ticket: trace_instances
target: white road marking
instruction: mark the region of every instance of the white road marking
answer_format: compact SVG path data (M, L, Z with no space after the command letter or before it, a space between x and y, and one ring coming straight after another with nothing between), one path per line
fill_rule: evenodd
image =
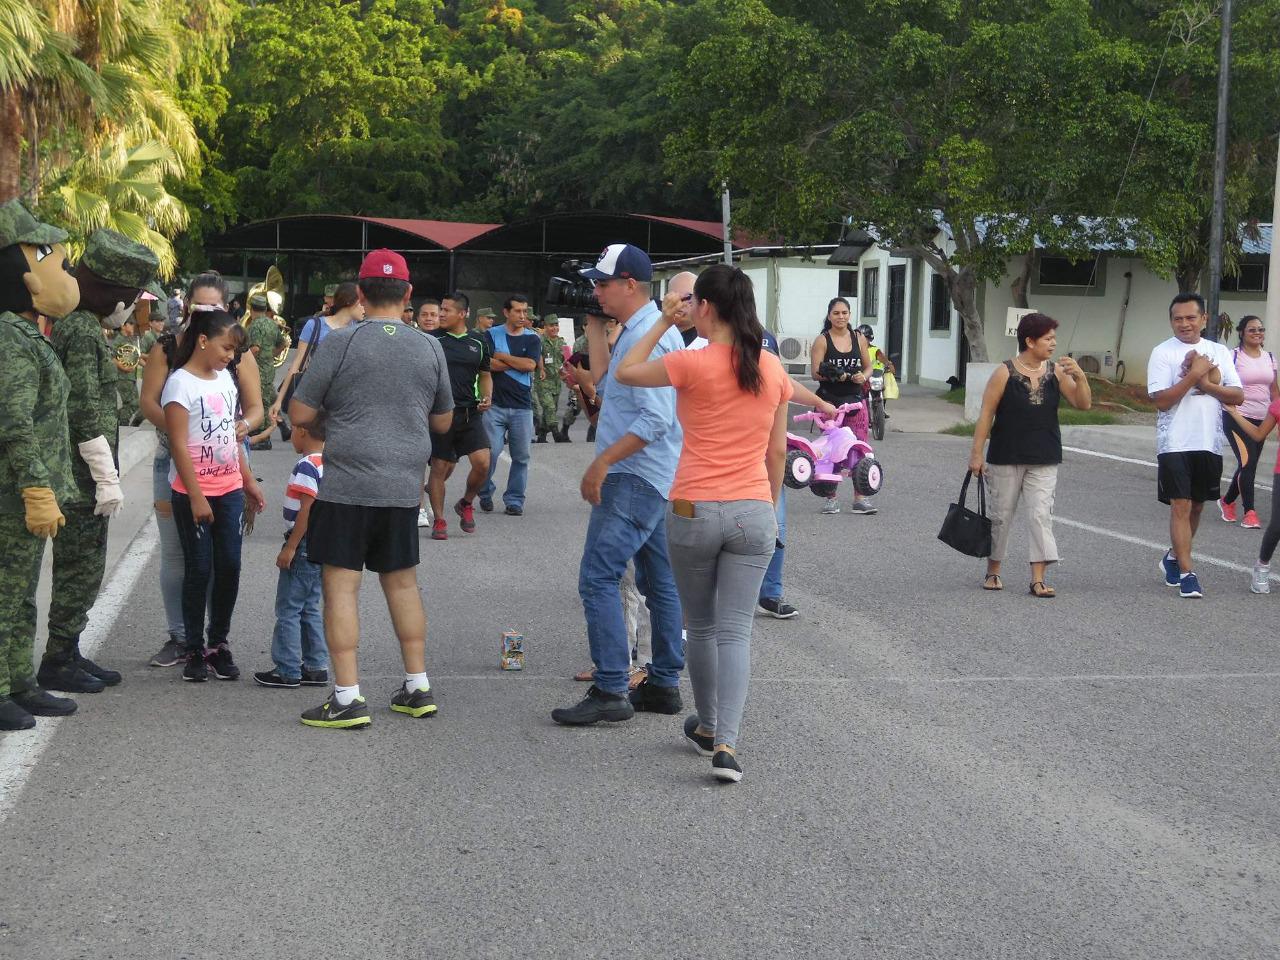
M1090 533L1115 539L1131 544L1156 550L1162 555L1169 547L1167 542L1159 543L1132 536L1105 528L1062 517L1056 514L1052 517L1054 523L1082 530ZM1197 552L1193 555L1197 564L1207 564L1238 572L1252 574L1252 566L1241 564L1202 554ZM1269 578L1280 583L1280 574L1273 573Z
M80 637L80 649L85 656L91 658L112 630L158 542L155 519L151 515L113 569L110 578L102 588L89 616L88 626ZM5 733L0 741L0 828L4 824L42 754L52 740L64 718L39 718L34 730Z
M1069 452L1125 463L1143 466L1156 469L1159 465L1155 462L1115 455L1071 446L1063 445L1061 450ZM1255 482L1255 488L1272 492L1272 486L1259 482Z

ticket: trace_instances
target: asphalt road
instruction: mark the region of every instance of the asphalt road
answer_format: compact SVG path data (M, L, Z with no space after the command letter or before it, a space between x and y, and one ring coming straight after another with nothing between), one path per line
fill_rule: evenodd
M589 662L575 576L587 515L574 490L590 451L584 444L536 446L526 517L480 516L478 534L423 544L421 576L430 618L429 667L440 715L415 721L385 710L401 671L387 616L373 580L365 584L362 686L375 711L375 726L362 734L305 729L297 719L324 691L259 689L247 675L268 665L280 495L293 454L282 447L257 457L272 508L247 546L232 640L246 680L193 686L145 664L164 635L153 554L99 656L127 674L123 687L83 698L79 715L59 724L0 828L0 958L60 958L567 957L1272 958L1280 951L1276 612L1280 597L1251 596L1246 573L1200 562L1206 600L1180 601L1155 572L1166 521L1148 467L1070 454L1059 481L1060 597L1047 603L1026 595L1024 527L1015 529L1003 594L980 591L982 563L952 553L934 538L964 469L967 439L894 433L879 446L887 477L876 517L820 516L813 495L792 490L787 593L803 614L792 622L757 619L741 786L719 786L679 734L680 719L641 715L627 724L587 729L556 728L548 713L585 690L566 678ZM1260 537L1209 518L1197 544L1206 556L1247 567ZM509 626L526 633L528 670L512 674L497 669L499 634Z

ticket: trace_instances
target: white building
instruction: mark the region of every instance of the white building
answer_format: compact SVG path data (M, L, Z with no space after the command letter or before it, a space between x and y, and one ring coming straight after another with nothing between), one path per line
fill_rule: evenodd
M943 281L922 258L886 249L869 240L867 245L813 247L806 256L782 247L755 247L736 252L734 261L752 278L763 323L779 337L783 358L796 374L807 370L809 344L819 335L829 299L841 295L850 301L856 323L868 323L875 332L874 341L890 355L905 381L944 388L949 377L963 378L968 349L958 314L951 305ZM1167 307L1177 292L1176 281L1159 278L1131 251L1098 250L1095 258L1075 262L1042 253L1028 287L1028 305L1059 320L1059 353L1074 355L1085 369L1132 383L1145 383L1146 362L1152 348L1170 335ZM1264 315L1273 225L1262 224L1259 241L1245 240L1240 276L1224 278L1219 307L1237 323L1244 314ZM997 361L1017 352L1015 340L1006 334L1006 315L1013 304L1011 280L1021 272L1022 257L1011 258L1006 277L1000 282L980 285L977 299L990 359ZM702 269L719 258L713 256L658 264L655 279L663 284L678 271ZM936 239L940 246L951 243L945 232Z

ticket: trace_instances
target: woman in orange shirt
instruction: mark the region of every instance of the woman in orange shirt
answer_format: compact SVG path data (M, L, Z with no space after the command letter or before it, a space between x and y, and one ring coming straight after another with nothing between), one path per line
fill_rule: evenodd
M660 321L626 353L614 375L619 382L634 386L674 386L684 441L671 492L667 518L668 548L688 630L687 661L698 713L686 719L683 731L701 755L711 757L714 777L735 783L743 777L736 746L749 683L750 641L754 611L764 574L776 546L777 526L774 506L780 492L784 468L788 403L793 387L776 356L762 350L763 329L757 317L751 281L740 269L718 263L699 275L691 298L668 293ZM709 342L704 349L671 352L654 361L647 360L661 335L690 310L699 334ZM733 417L733 430L726 429L725 418Z

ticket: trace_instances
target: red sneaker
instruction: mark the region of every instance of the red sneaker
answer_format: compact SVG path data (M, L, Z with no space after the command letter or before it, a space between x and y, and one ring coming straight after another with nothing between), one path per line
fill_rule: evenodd
M1237 509L1235 503L1228 503L1220 499L1218 502L1222 520L1229 523L1234 523L1237 519Z
M448 540L447 526L446 522L441 518L437 518L434 522L431 533L431 539L436 540Z
M460 525L463 532L471 533L475 531L476 527L474 516L474 510L472 505L461 498L453 507L460 519Z
M1260 529L1261 525L1255 511L1249 510L1244 513L1241 523L1242 528L1255 529Z

